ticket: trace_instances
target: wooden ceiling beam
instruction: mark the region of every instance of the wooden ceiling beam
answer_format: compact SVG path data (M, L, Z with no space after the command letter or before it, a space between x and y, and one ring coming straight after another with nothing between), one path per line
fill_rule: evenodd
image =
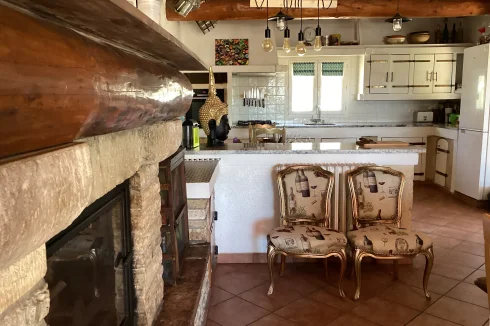
M202 20L206 21L219 20L254 20L265 19L266 15L265 9L258 9L250 6L250 0L208 0L201 4L200 8L190 13L187 17L183 17L173 10L173 0L166 0L167 4L166 9L167 19L171 21L195 21ZM419 17L455 17L474 16L490 14L490 0L412 0L410 1L400 1L400 12L402 15L414 18ZM397 0L339 0L337 9L321 9L320 13L321 17L328 18L350 18L354 17L369 18L392 17L396 12ZM303 18L309 18L317 17L317 9L303 9ZM289 10L289 14L296 18L300 18L300 12L297 8L296 10ZM275 9L269 10L270 17L275 14ZM260 4L262 0L256 0ZM329 1L325 0L326 6Z

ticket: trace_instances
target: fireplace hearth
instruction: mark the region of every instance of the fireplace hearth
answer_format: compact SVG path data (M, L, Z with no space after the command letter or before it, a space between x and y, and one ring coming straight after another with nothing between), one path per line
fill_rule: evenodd
M133 258L131 232L130 211L129 182L125 181L114 189L85 209L77 219L67 228L47 242L47 273L45 279L48 284L50 295L50 309L45 321L51 326L64 325L134 325L134 290L132 270Z

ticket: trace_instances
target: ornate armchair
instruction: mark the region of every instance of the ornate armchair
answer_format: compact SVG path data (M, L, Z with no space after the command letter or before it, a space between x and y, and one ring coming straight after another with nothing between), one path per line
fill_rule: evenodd
M276 128L275 125L255 125L249 127L249 134L250 142L255 143L256 143L260 140L256 136L262 135L276 137L277 134L277 139L274 139L274 141L280 142L284 144L286 141L286 130L283 126L283 128Z
M394 278L397 279L397 264L399 259L414 257L422 253L426 258L426 263L423 281L423 286L426 298L430 300L430 295L427 289L429 276L433 265L434 258L432 240L425 234L400 228L401 219L402 195L405 179L403 174L390 168L377 166L363 166L347 173L352 205L352 230L347 232L349 244L353 251L354 265L356 277L356 288L355 299L360 298L361 280L361 262L364 257L372 257L376 259L386 259L393 260Z
M274 258L277 254L281 255L281 276L284 270L286 256L323 259L326 267L326 259L331 256L337 256L341 260L339 287L340 296L345 297L342 282L346 264L346 254L345 250L347 243L345 235L336 230L328 228L330 216L330 204L334 178L332 173L317 166L290 166L278 172L278 183L281 205L281 226L273 229L268 236L268 264L271 281L268 294L272 295L274 286L273 269Z

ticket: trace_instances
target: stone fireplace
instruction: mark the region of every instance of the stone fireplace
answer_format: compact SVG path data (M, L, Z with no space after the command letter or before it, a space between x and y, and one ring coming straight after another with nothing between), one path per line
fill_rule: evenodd
M126 180L108 193L94 202L81 213L70 226L48 241L46 247L48 260L45 280L48 284L50 295L50 310L45 319L50 326L81 325L134 325L134 314L133 253L133 246L131 232L129 182Z
M46 254L46 242L50 249L51 239L66 232L86 208L126 181L129 190L130 226L133 245L132 272L134 276L135 320L137 325L151 325L161 308L163 301L163 291L161 243L160 186L158 175L158 164L177 150L181 140L181 121L171 121L125 131L83 139L76 143L11 159L0 160L0 251L3 255L0 264L0 325L45 325L44 319L48 314L52 300L63 284L48 288L45 278L52 253ZM115 277L121 277L116 266ZM93 289L93 284L89 282L87 286Z
M182 136L180 117L187 111L192 100L192 85L179 70L199 70L205 69L199 59L174 37L125 0L75 1L0 0L0 70L2 74L0 114L0 326L62 324L93 325L91 316L103 316L97 325L131 324L152 325L162 306L164 293L160 228L162 224L158 165L178 149ZM124 197L110 197L122 188ZM107 209L91 214L100 204ZM124 199L116 203L112 202L115 198Z

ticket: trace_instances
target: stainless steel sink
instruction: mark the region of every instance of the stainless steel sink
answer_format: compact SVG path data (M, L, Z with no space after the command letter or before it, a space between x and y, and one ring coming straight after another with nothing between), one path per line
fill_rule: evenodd
M305 125L320 126L334 126L337 124L331 123L305 123Z

